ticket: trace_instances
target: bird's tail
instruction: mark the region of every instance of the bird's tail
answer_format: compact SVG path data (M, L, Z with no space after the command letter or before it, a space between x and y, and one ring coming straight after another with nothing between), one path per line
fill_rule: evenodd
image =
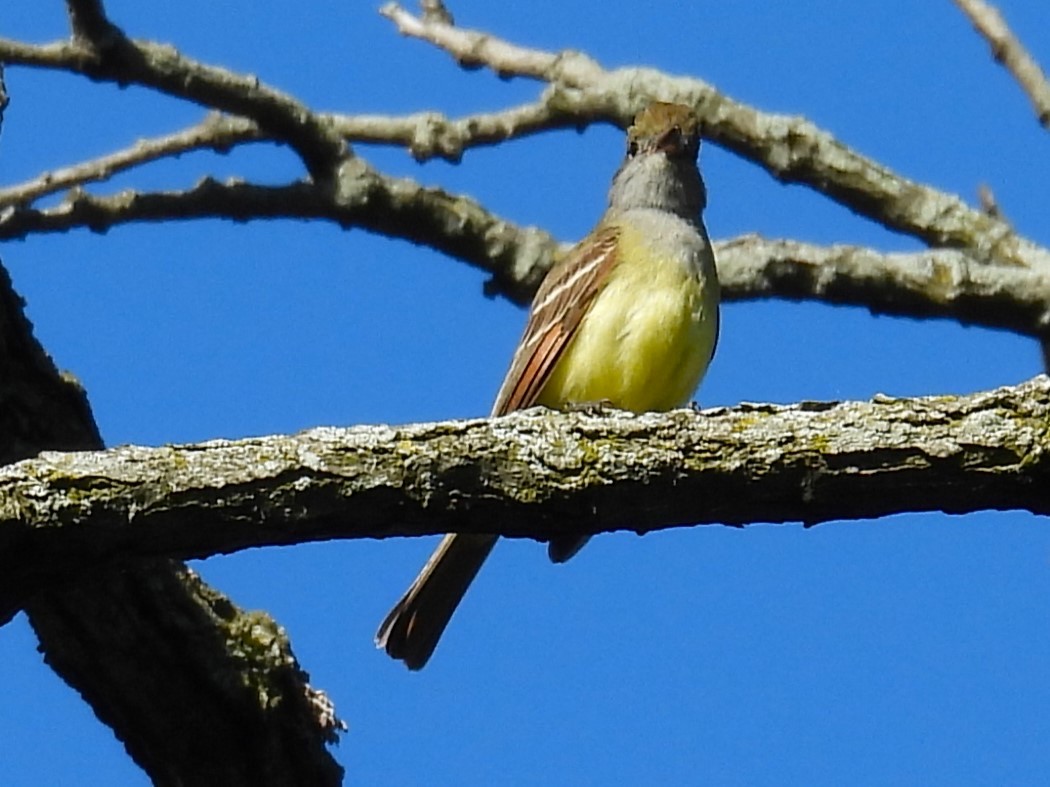
M410 670L419 670L427 663L457 606L496 542L497 536L476 534L451 534L445 536L410 587L389 613L377 632L375 640L377 647L383 648L391 657L403 661Z

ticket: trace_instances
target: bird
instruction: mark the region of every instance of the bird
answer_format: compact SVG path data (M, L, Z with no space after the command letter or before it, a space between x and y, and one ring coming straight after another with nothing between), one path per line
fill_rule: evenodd
M492 409L492 417L539 405L560 410L599 405L635 412L666 411L688 404L712 360L718 338L720 293L714 255L702 217L708 195L698 167L700 123L690 106L654 100L639 112L628 129L626 156L612 179L606 210L594 228L552 266L534 297L525 328ZM407 591L383 621L375 637L376 645L414 671L426 665L456 608L498 539L494 534L446 534ZM549 540L548 555L555 564L569 560L589 539L568 529Z

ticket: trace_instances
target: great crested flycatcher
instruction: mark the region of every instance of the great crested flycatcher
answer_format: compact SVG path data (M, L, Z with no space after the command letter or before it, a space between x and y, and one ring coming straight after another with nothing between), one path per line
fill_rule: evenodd
M709 365L718 335L719 287L712 248L701 217L707 194L697 166L700 138L697 118L688 107L655 101L637 115L628 132L626 157L613 179L606 211L594 230L552 267L534 298L527 324L492 410L493 417L536 405L561 409L577 404L600 403L635 412L663 411L686 405ZM425 666L455 609L496 542L496 535L447 534L413 583L381 624L375 643L415 671ZM551 540L548 550L551 561L562 562L573 556L588 539L570 532Z

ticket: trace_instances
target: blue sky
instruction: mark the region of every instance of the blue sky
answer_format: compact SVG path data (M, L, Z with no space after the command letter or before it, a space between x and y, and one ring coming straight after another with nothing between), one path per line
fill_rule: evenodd
M817 527L702 528L598 538L566 566L550 566L540 544L503 542L475 584L426 671L412 675L372 648L373 630L433 547L432 540L345 542L245 552L194 566L244 607L268 609L288 630L300 661L352 727L336 751L351 780L379 784L447 783L970 784L1034 783L1050 769L1050 529L1030 514L989 512L965 517L918 515ZM157 444L297 431L311 426L411 422L487 414L525 319L522 309L481 296L483 276L458 262L402 242L319 224L206 222L32 238L0 249L44 346L85 384L107 444ZM464 0L451 6L461 26L484 28L524 45L585 50L605 65L643 64L705 79L735 98L769 111L800 114L904 175L975 201L977 186L986 182L1020 233L1049 245L1050 136L1039 128L1024 97L951 3L735 2L574 3L498 4ZM321 109L349 112L478 111L509 106L537 95L539 85L460 71L442 53L397 35L368 2L139 4L126 0L106 5L128 34L172 43L190 56L251 73ZM1024 380L1040 371L1038 349L1027 338L944 323L872 317L862 310L764 301L725 306L721 344L699 397L704 404L969 392ZM383 170L466 193L515 222L540 225L566 241L584 235L598 216L623 145L616 128L533 138L469 153L461 165L416 164L402 150L358 149ZM44 667L23 617L0 630L0 783L18 784L146 784L106 727ZM10 69L6 79L12 99L0 138L0 180L5 184L191 124L202 115L196 106L63 75ZM710 195L707 225L716 239L751 232L823 243L862 243L890 252L919 248L798 187L785 187L722 149L706 144L701 157ZM114 181L100 189L186 187L206 173L284 182L301 174L291 153L259 147L229 156L191 155ZM0 35L43 41L66 34L62 3L5 0ZM1050 5L1016 0L999 6L1041 62L1050 67Z

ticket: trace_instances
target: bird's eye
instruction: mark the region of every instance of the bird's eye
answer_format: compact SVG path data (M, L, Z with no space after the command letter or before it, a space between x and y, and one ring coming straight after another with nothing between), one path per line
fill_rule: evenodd
M638 145L637 141L631 140L628 145L627 156L629 157L633 157L637 154L638 150Z

